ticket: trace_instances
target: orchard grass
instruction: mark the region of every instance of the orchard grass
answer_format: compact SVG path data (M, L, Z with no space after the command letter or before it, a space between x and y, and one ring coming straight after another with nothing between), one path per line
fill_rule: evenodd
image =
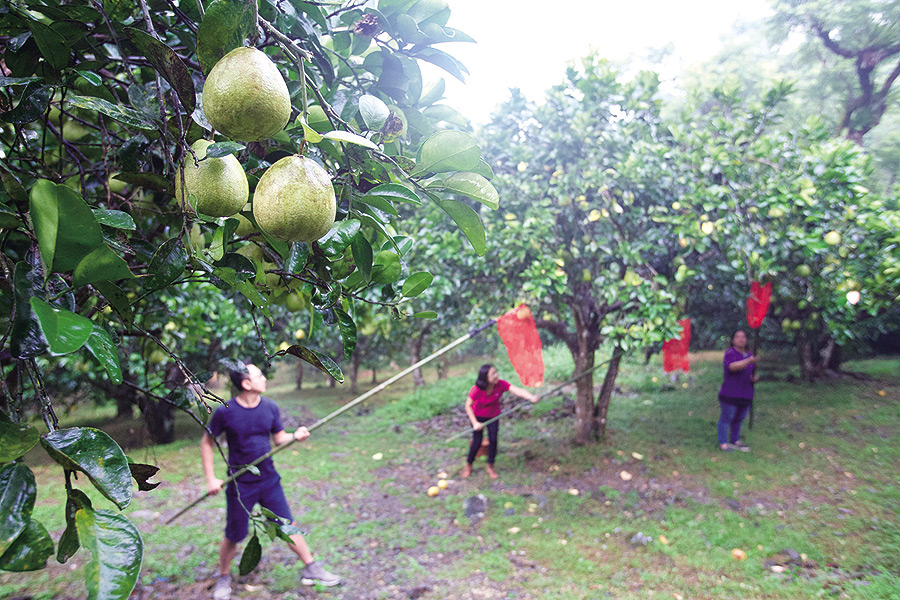
M845 368L870 377L813 384L787 382L789 357L762 363L753 430L743 430L752 452L724 454L715 445L716 393L721 380L720 352L695 356L691 373L669 380L656 356L647 364L633 356L623 364L610 410L608 436L601 445L573 445L570 396L551 397L520 416L502 421L497 483L488 481L481 458L471 479L458 480L468 440L443 441L458 430L458 411L482 358L455 364L448 380L436 381L433 369L424 370L430 385L420 391L404 380L275 458L293 509L315 553L348 580L343 587L315 592L322 598L351 598L368 589L366 598L393 598L418 585L432 586L423 598L461 598L473 588L502 590L505 597L550 599L595 598L810 598L826 595L844 598L890 598L900 587L900 483L900 360L887 358L852 361ZM222 497L210 499L172 526L163 525L165 517L204 492L197 448L199 432L179 417L179 440L166 446L125 449L134 460L160 465L159 489L137 494L127 511L143 533L146 551L140 583L149 587L162 580L186 586L211 576L225 512ZM268 391L289 418L324 416L352 397L343 386L294 389L291 364L272 375ZM89 556L82 550L65 566L30 574L0 576L0 597L26 594L35 599L65 598L83 586L83 566ZM264 560L249 580L265 588L264 598L295 598L296 570L284 545L264 540ZM33 452L27 459L39 482L35 514L57 538L63 527L64 489L47 484L58 477L58 468ZM546 348L548 380L571 377L571 360L563 348ZM123 428L106 409L74 411L66 424L100 423L107 429ZM783 575L770 572L765 561L788 548L806 556L806 564L791 564ZM465 500L480 492L490 500L485 519L472 524L465 513ZM424 494L441 470L449 473L451 484L434 499ZM109 505L82 478L77 483L101 509ZM516 381L509 363L496 359L503 377ZM638 531L651 540L645 545L630 541ZM744 562L732 558L733 547L747 552ZM355 575L362 565L383 571ZM601 366L594 380L598 386L605 371ZM634 478L626 483L619 472L628 471ZM598 352L598 363L610 353Z

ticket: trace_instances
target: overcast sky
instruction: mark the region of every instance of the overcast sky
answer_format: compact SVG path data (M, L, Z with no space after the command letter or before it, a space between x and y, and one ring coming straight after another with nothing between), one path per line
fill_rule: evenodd
M674 47L673 57L667 62L664 77L675 77L681 68L715 53L736 19L756 20L769 13L766 0L633 0L629 2L602 0L555 0L551 2L524 2L520 0L449 0L451 14L448 25L469 34L478 43L442 44L438 46L463 62L470 72L465 85L444 74L447 85L446 102L477 123L484 123L493 109L507 98L509 87L520 87L529 99L539 100L546 89L562 80L567 62L585 55L595 48L602 56L615 60L645 55L649 49L660 49L671 43ZM441 76L441 71L428 69L423 73L427 81Z

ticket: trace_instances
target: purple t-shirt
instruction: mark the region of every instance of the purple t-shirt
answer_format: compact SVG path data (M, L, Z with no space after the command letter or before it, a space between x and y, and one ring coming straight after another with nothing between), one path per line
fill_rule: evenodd
M731 398L747 400L752 400L754 389L752 378L755 368L755 364L750 364L740 371L732 372L729 368L730 364L750 357L753 353L742 353L732 347L725 352L723 361L724 367L724 379L720 391L720 396Z
M227 406L220 406L214 413L209 424L210 431L215 438L224 432L228 445L229 474L235 472L242 466L249 464L271 450L271 435L284 429L277 404L272 400L261 396L259 404L253 408L246 408L240 405L235 398L230 399ZM238 482L243 483L274 482L280 480L271 457L257 465L259 475L249 472L238 477Z

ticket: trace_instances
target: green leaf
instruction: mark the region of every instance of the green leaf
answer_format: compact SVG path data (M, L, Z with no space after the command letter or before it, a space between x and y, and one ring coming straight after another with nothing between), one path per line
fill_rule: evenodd
M339 130L335 130L322 134L322 138L363 146L372 149L376 149L379 147L370 140L360 135L351 132Z
M240 576L245 576L252 572L256 567L260 561L262 553L261 543L255 532L244 548L239 565L239 572Z
M368 191L360 200L366 203L368 198L375 197L391 202L403 202L416 205L421 205L422 201L415 193L405 186L398 184L382 184Z
M117 210L95 209L92 212L97 222L103 225L117 229L128 230L136 230L136 225L131 215L126 212Z
M0 417L0 463L6 463L17 459L24 455L38 442L39 436L37 429L28 424L18 423L13 423Z
M93 330L93 323L87 318L70 311L56 308L40 298L32 297L30 301L32 309L36 315L52 352L59 355L74 352L83 346Z
M373 262L372 273L372 280L379 284L386 285L398 280L402 274L402 264L399 256L395 253L389 250L382 250L376 254Z
M3 187L6 192L17 206L25 210L28 204L28 195L21 183L13 174L6 170L0 164L0 179L2 179Z
M207 147L205 157L201 160L205 160L209 158L219 158L240 152L246 148L245 145L235 142L217 142Z
M53 555L54 547L53 542L45 527L38 521L30 518L25 529L0 558L0 570L12 572L23 572L39 570L45 568L48 558Z
M80 542L78 536L77 526L75 522L75 515L78 510L85 506L90 508L92 506L90 500L84 493L79 490L72 488L67 495L66 507L65 509L66 527L59 541L56 560L62 565L77 552L80 547Z
M289 256L285 264L285 270L291 273L299 273L307 263L310 252L309 245L305 242L296 242L292 244Z
M0 205L0 228L14 229L22 225L22 221L18 217L17 213L6 206Z
M91 551L92 559L86 567L85 578L88 595L87 600L125 600L130 596L139 576L143 555L143 541L138 530L125 516L104 510L95 511L88 507L82 507L75 513L75 521L81 545Z
M142 112L131 108L114 104L100 98L75 95L66 97L66 106L68 110L74 107L99 112L127 126L146 131L158 131L159 127Z
M192 77L187 67L173 50L163 43L152 36L136 28L126 27L124 32L157 71L174 89L186 114L191 114L196 107L196 95Z
M324 139L321 134L316 131L316 130L309 126L305 119L300 118L300 122L304 133L304 138L308 143L315 144L320 142Z
M493 171L489 164L482 158L477 166L470 170L470 172L480 175L488 180L493 179L494 175Z
M428 138L421 146L418 152L415 169L411 174L412 178L429 173L435 173L457 171L467 171L476 167L480 159L480 150L474 137L461 131L439 131Z
M130 301L123 290L111 282L98 282L92 285L119 315L128 328L134 317L133 316Z
M164 288L181 276L187 264L187 254L180 238L171 238L162 244L153 257L147 271L152 275L144 285L145 291L152 291Z
M94 87L98 87L102 85L103 81L101 77L95 73L91 71L75 70L75 73L85 81Z
M4 554L12 545L15 540L26 528L31 516L36 496L36 486L33 473L28 467L20 463L11 463L0 467L0 555Z
M413 314L412 317L416 318L429 319L436 319L438 315L435 311L422 311Z
M381 196L370 195L366 195L358 198L358 201L368 205L388 214L395 216L400 216L396 209L391 203L390 201Z
M84 345L104 368L111 382L116 385L121 384L123 380L122 373L115 345L109 333L102 327L98 324L94 324L94 328Z
M40 51L42 55L52 67L56 70L62 69L68 65L70 58L70 51L65 38L49 26L39 21L34 20L29 22L29 27Z
M14 270L15 315L10 335L10 350L15 358L32 358L46 351L48 346L39 322L30 304L31 299L43 293L43 276L38 264L39 261L35 255L30 254L31 262L23 261L16 263Z
M208 5L197 33L197 57L206 76L218 60L230 51L243 45L245 39L249 36L256 24L253 20L253 14L247 2L240 0L215 0Z
M334 257L342 254L349 245L360 230L360 221L353 219L347 219L342 221L337 222L327 234L319 240L318 245L328 257Z
M453 193L464 195L485 205L495 210L499 208L499 194L490 182L480 175L468 172L459 172L453 174L445 180L428 186L430 189L434 186Z
M478 214L469 206L459 201L451 199L436 199L435 201L441 209L445 211L456 223L469 241L478 255L483 256L486 252L487 248L484 227Z
M338 318L338 324L342 339L345 360L349 360L352 355L357 343L357 328L355 322L349 314L339 307L335 307L334 311Z
M427 47L417 52L413 57L436 65L462 82L466 82L464 74L468 74L467 68L455 58L447 53L432 47Z
M380 99L369 94L365 94L359 98L359 110L367 129L376 131L381 129L390 114L388 106Z
M332 359L325 355L300 345L293 345L285 350L277 352L275 356L290 354L303 360L328 374L338 382L341 383L345 380L340 367Z
M366 238L361 235L357 235L351 244L351 250L355 264L366 280L370 279L372 265L373 263L373 251L370 244Z
M410 298L418 296L430 286L433 280L433 276L429 272L420 271L412 274L407 278L402 287L402 292L403 296Z
M19 102L16 107L6 112L0 114L0 119L8 123L22 125L36 121L47 111L53 91L52 87L36 83L30 83L26 87Z
M51 272L64 272L74 269L83 257L104 243L102 231L90 208L81 196L69 187L53 183L47 180L38 180L31 189L30 198L30 215L44 263Z
M121 449L109 435L97 429L88 427L79 427L54 431L41 437L41 443L51 458L68 470L75 470L85 473L97 489L120 509L124 509L130 502L132 495L131 475L127 460Z
M121 172L115 175L115 179L136 186L164 193L168 193L171 187L169 180L157 174L144 172Z
M110 281L134 278L126 262L107 245L102 245L91 252L80 261L73 272L73 285L77 287L103 281Z

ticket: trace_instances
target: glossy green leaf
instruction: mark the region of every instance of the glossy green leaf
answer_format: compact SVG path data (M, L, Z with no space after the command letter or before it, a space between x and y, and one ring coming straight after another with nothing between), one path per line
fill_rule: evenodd
M151 276L144 285L144 289L148 291L162 289L170 284L180 277L187 265L187 254L180 238L171 238L162 244L153 257L148 270Z
M244 144L233 142L217 142L207 147L205 157L201 160L205 160L209 158L219 158L238 153L246 148Z
M403 202L416 205L420 205L422 201L411 189L399 184L382 184L371 189L360 200L366 203L368 198L373 197L377 197L389 202Z
M320 142L324 139L321 134L311 127L304 119L299 119L304 133L304 138L307 142L312 144L316 144Z
M275 353L275 356L279 356L289 354L299 358L328 374L338 382L343 382L344 378L343 374L339 366L332 359L325 355L300 345L293 345L285 350Z
M113 283L108 282L98 282L92 285L119 315L128 328L134 318L133 317L130 301L124 291Z
M28 467L20 463L10 463L0 467L0 555L4 554L12 545L15 540L26 528L30 519L36 496L36 486L33 473Z
M208 74L217 61L230 51L243 45L244 39L248 37L256 25L253 21L253 13L247 3L241 0L215 0L208 4L197 34L197 56L204 74Z
M62 565L79 550L80 544L75 517L76 512L83 507L91 507L90 499L80 490L72 488L67 495L65 511L66 527L58 543L56 560Z
M195 90L192 77L187 67L174 51L163 43L152 36L138 29L131 27L125 27L124 32L157 71L175 90L182 107L187 114L192 113L196 107L196 101Z
M376 149L379 147L370 140L360 135L351 132L339 130L335 130L322 134L322 138L363 146L372 149Z
M45 527L38 521L30 519L23 531L0 557L0 570L12 572L25 572L43 569L54 550L53 542Z
M381 196L367 194L367 195L358 198L358 201L368 205L388 214L395 216L400 216L396 209L389 200Z
M300 273L307 262L309 257L310 251L308 243L304 242L296 242L292 244L290 253L288 259L285 264L285 269L291 273Z
M77 287L103 281L111 281L134 278L126 262L107 245L102 245L92 251L81 260L75 268L73 274L73 284Z
M262 555L262 548L258 537L255 532L243 550L239 565L239 574L243 576L247 575L253 571L259 563Z
M146 172L119 172L114 179L139 187L165 193L169 193L171 185L168 179L157 174Z
M127 126L146 131L157 131L159 127L144 113L128 107L114 104L100 98L85 96L71 95L66 98L66 106L69 110L74 107L99 112Z
M388 106L380 99L369 94L365 94L359 98L359 110L367 129L376 131L381 129L390 114Z
M490 165L482 159L479 160L479 164L469 171L473 173L481 176L489 180L494 179L494 173Z
M427 173L435 173L455 171L467 171L477 166L480 159L480 150L474 137L461 131L440 131L429 137L420 147L416 161L416 167L410 175L414 177L423 175Z
M90 551L92 559L86 567L85 580L88 593L88 600L124 600L129 597L138 579L143 556L143 541L139 531L125 516L104 510L95 511L87 506L76 511L75 520L81 545Z
M419 295L429 287L433 281L433 275L427 272L421 271L412 274L407 278L402 287L402 292L403 296L411 298Z
M24 455L38 442L39 436L37 429L25 423L13 423L7 420L0 413L0 463L6 463L17 459Z
M30 301L31 307L38 319L45 337L49 344L50 351L56 354L66 354L76 351L84 345L93 330L93 323L87 318L70 311L56 308L40 298L32 297Z
M318 245L327 256L332 257L342 254L349 245L360 230L360 221L353 219L347 219L336 223L329 232L318 241Z
M34 82L27 85L17 105L12 109L0 114L0 120L10 123L22 125L36 121L47 111L53 92L53 87Z
M98 87L102 85L103 81L101 77L95 73L91 71L79 70L74 71L85 81L89 83L91 86Z
M109 333L100 325L95 323L93 330L84 345L103 367L112 383L118 385L122 383L123 379L116 346L113 341Z
M125 508L130 502L132 495L131 475L127 460L121 449L109 435L95 428L81 427L57 430L41 437L42 445L51 457L66 469L79 471L85 473L97 489L120 509Z
M444 79L440 78L436 82L432 82L423 92L418 102L418 106L427 106L442 99L446 88L446 83Z
M6 206L0 204L0 228L16 228L22 225L22 221L18 217L17 213Z
M435 311L422 311L413 314L412 316L415 318L430 319L436 319L438 315Z
M490 182L480 175L468 172L459 172L453 174L443 181L435 184L435 186L456 194L464 195L489 207L496 210L499 206L499 194ZM427 187L432 188L431 184Z
M367 239L361 235L357 235L351 244L351 250L355 264L366 280L370 279L372 265L373 263L373 251L370 244Z
M53 183L47 180L38 180L31 189L30 198L30 215L44 262L52 272L64 272L74 269L83 257L104 243L102 231L90 208L81 196L69 187Z
M478 214L469 206L459 201L451 199L436 200L436 202L456 223L469 241L478 255L483 256L487 250L485 233L483 224Z
M40 51L42 55L53 68L57 70L62 69L68 65L71 55L66 39L51 27L39 21L35 20L29 22L29 27Z
M345 360L350 360L357 343L357 328L355 322L349 314L339 307L335 307L334 310L338 320L338 324L343 344L344 354Z
M134 220L129 213L117 210L99 209L92 210L95 220L102 225L123 230L136 230L136 225Z
M32 309L30 299L43 293L43 275L39 266L37 257L31 254L31 264L27 261L21 261L15 264L14 275L15 318L12 325L10 336L10 348L13 356L17 358L31 358L44 352L48 349L48 344L36 315Z
M28 202L28 195L18 178L0 165L0 180L2 180L3 188L17 206L23 210L27 210Z
M382 250L375 255L373 262L371 277L374 282L384 285L392 283L400 278L402 274L402 265L400 257L394 252L387 250Z
M414 57L431 63L439 67L459 80L465 83L465 74L468 74L468 69L459 61L447 53L432 47L427 47L415 54Z

